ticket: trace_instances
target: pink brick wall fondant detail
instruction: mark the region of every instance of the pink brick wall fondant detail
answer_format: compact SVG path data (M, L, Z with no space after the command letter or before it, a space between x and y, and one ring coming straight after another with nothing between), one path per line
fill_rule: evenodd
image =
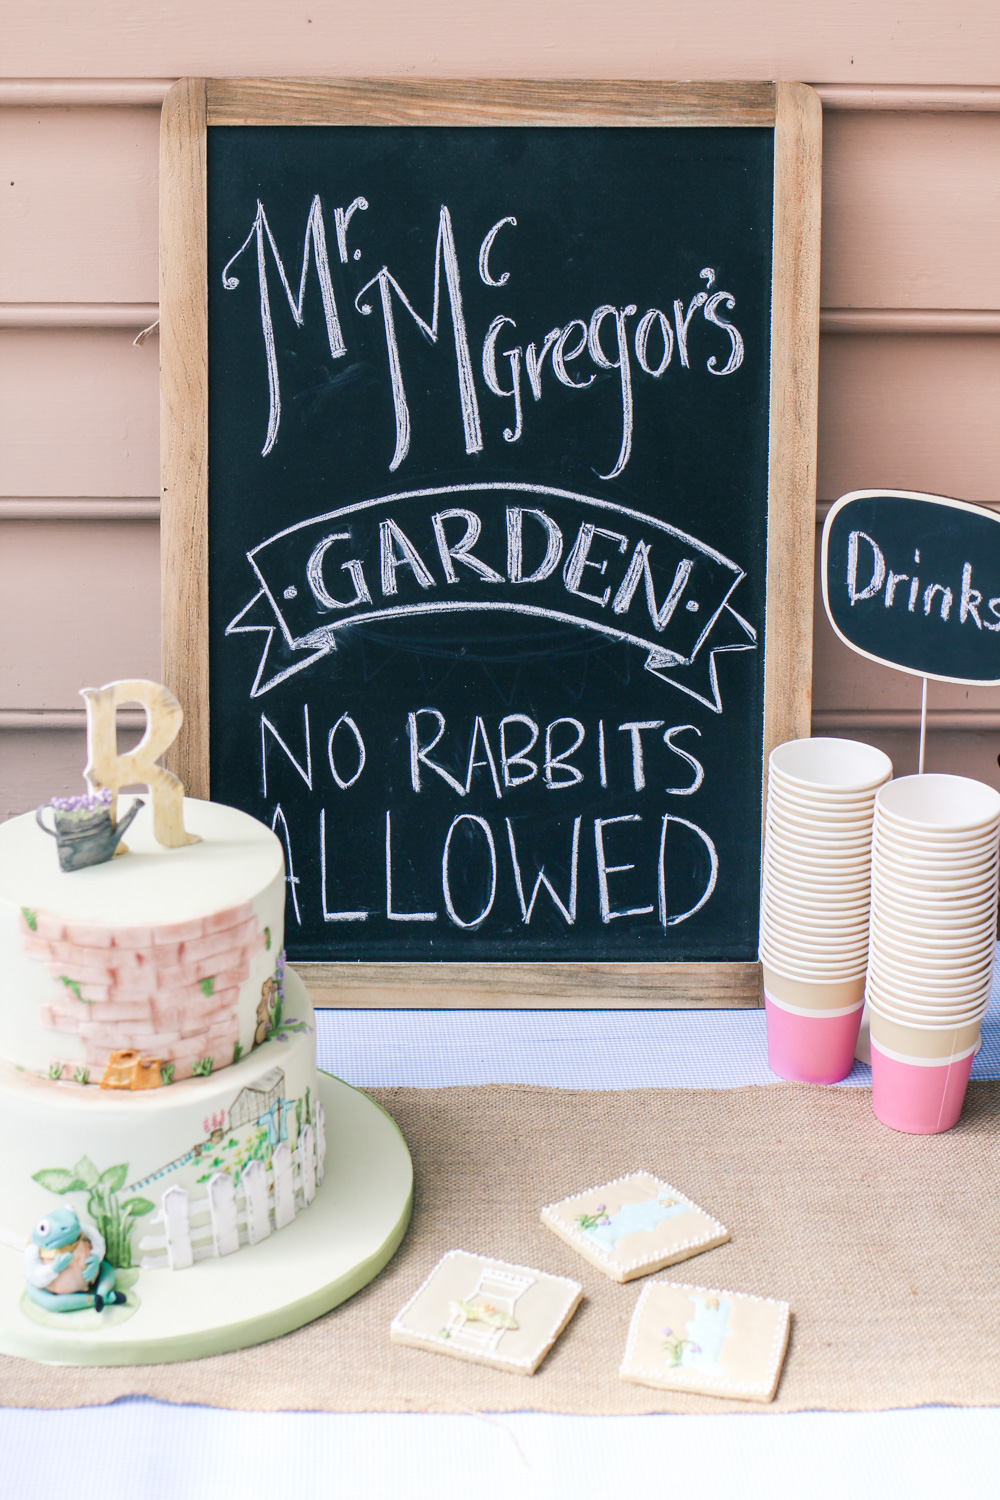
M45 964L53 978L72 980L80 995L67 986L63 995L39 1008L43 1025L51 1030L78 1034L83 1044L86 1064L93 1069L103 1069L111 1052L128 1048L174 1063L176 1080L191 1076L192 1065L203 1056L212 1056L216 1067L229 1063L238 1037L237 999L240 985L249 977L251 959L265 947L265 938L249 902L204 918L151 929L147 927L118 928L62 923L45 913L36 913L34 931L21 919L23 947L30 957ZM206 995L201 982L212 979L211 993Z

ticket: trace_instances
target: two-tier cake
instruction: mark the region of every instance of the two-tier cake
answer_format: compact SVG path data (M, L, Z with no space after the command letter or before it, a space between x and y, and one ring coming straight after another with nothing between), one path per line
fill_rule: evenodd
M263 823L231 807L183 797L181 785L155 765L147 774L174 784L118 823L109 789L51 804L60 835L58 855L41 810L0 824L0 1263L0 1351L70 1363L141 1363L219 1352L286 1332L336 1305L375 1275L397 1247L409 1218L413 1174L405 1144L389 1118L363 1095L316 1070L314 1016L305 987L284 961L285 868L280 841ZM97 841L103 862L86 865L83 845Z
M72 873L63 872L30 814L0 826L0 1129L6 1142L0 1222L6 1237L24 1239L58 1194L82 1191L103 1205L112 1264L181 1267L226 1245L253 1243L285 1225L312 1201L323 1175L325 1136L322 1104L317 1100L312 1011L302 993L290 1013L283 954L284 865L279 840L258 821L230 807L184 799L185 825L200 841L172 850L155 842L150 809L144 808L128 831L128 855Z

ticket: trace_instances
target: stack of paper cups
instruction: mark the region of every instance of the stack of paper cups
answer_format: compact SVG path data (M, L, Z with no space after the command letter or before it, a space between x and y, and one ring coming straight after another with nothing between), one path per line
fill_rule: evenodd
M863 1007L868 941L872 828L876 790L892 776L892 763L882 751L857 742L824 737L787 742L770 755L761 905L760 952L763 968L769 1064L780 1077L811 1082L832 1082L845 1077L852 1067Z
M868 979L874 1111L883 1124L911 1133L934 1133L948 1129L958 1120L991 986L997 922L1000 795L982 783L951 775L930 774L902 778L881 789L877 797L872 858L872 904Z

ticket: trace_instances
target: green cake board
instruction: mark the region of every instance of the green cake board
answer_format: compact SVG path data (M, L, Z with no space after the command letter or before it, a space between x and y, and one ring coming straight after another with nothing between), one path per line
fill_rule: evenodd
M312 1204L288 1225L259 1243L222 1258L209 1257L184 1270L148 1269L126 1273L128 1304L122 1308L36 1316L38 1309L23 1305L25 1283L21 1255L0 1244L0 1352L38 1361L78 1366L111 1366L166 1363L227 1352L275 1338L327 1313L370 1282L389 1261L405 1235L412 1207L412 1165L405 1141L391 1118L367 1096L338 1079L319 1072L316 1092L324 1107L327 1148L324 1179Z

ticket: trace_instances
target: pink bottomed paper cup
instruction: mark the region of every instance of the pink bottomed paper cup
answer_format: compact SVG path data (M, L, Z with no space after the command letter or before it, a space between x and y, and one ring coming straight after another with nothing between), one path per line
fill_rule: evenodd
M853 1065L864 1002L864 975L825 984L793 978L770 967L765 961L763 971L769 1066L781 1077L795 1081L830 1083L844 1078Z
M872 1103L875 1116L890 1128L909 1134L932 1134L950 1130L960 1116L980 1028L978 1018L961 1025L932 1025L902 1021L882 1014L874 1003L870 1005L870 1016L873 1089Z
M791 1010L776 1003L765 990L765 1001L769 1067L780 1077L788 1080L827 1084L843 1079L853 1066L863 1008L863 1001L845 1013Z
M917 1134L941 1133L953 1127L959 1119L964 1101L975 1048L963 1058L941 1064L928 1064L927 1060L910 1060L885 1053L872 1038L870 1046L872 1073L872 1106L875 1116L888 1127L904 1133Z

